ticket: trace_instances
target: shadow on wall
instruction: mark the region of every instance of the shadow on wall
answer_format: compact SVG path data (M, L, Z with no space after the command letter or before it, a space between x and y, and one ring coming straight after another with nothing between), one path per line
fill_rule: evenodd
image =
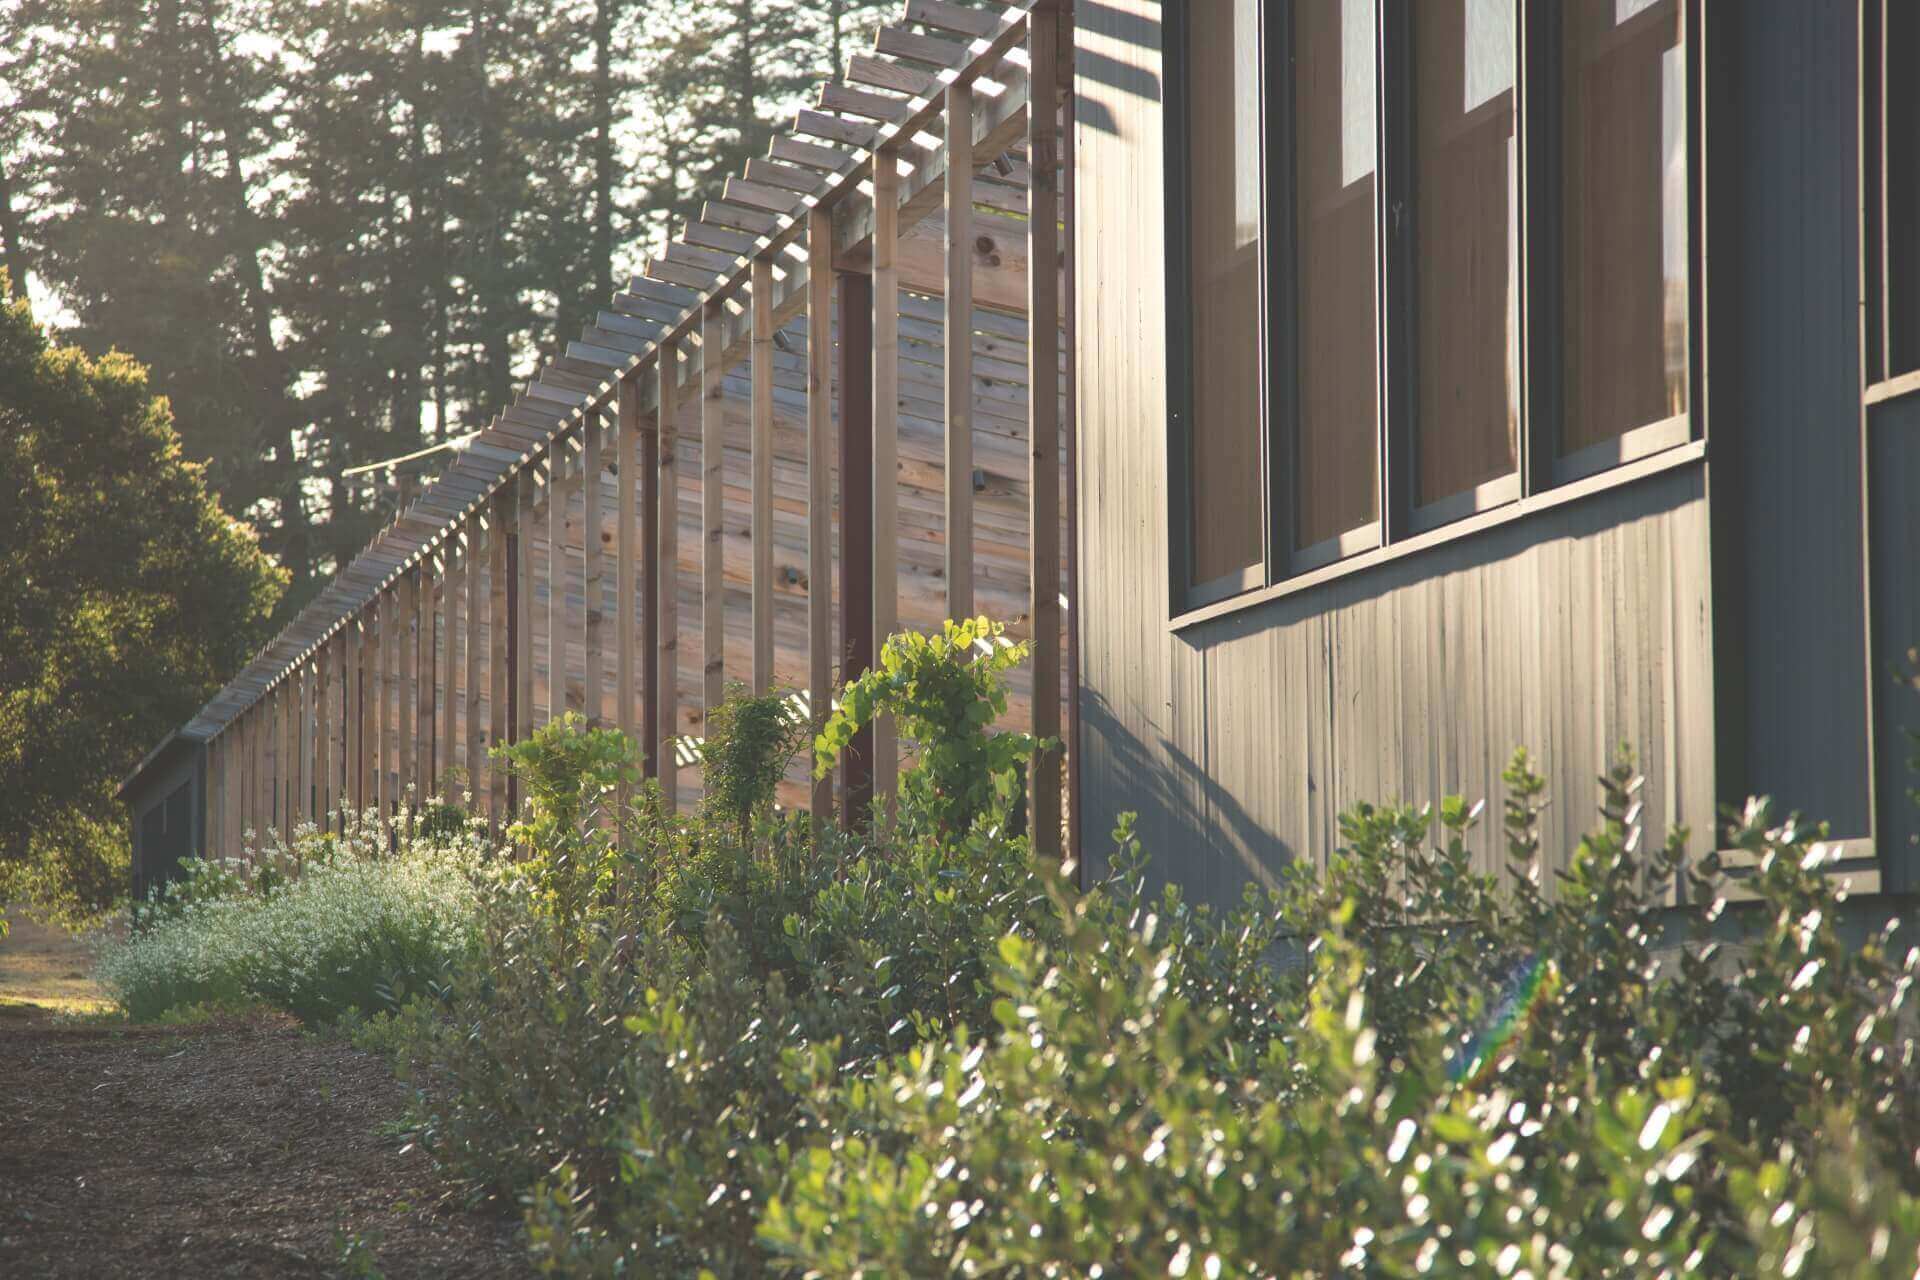
M1083 751L1108 781L1102 793L1123 798L1122 807L1110 812L1090 811L1082 842L1090 880L1105 874L1111 862L1111 830L1121 811L1133 811L1139 818L1136 834L1149 856L1156 889L1178 868L1178 881L1191 901L1226 906L1238 904L1244 884L1251 880L1273 885L1298 852L1255 821L1234 795L1210 776L1193 757L1162 735L1149 747L1127 730L1102 694L1083 688L1081 706ZM1083 798L1094 790L1083 787Z
M1162 81L1156 72L1087 46L1085 40L1078 40L1074 52L1075 95L1074 108L1076 123L1090 130L1118 136L1121 130L1110 108L1084 91L1089 87L1109 89L1123 95L1156 103L1162 100ZM1118 43L1142 50L1141 56L1157 60L1162 48L1162 24L1155 18L1128 12L1091 0L1076 0L1075 17L1078 28L1102 43Z

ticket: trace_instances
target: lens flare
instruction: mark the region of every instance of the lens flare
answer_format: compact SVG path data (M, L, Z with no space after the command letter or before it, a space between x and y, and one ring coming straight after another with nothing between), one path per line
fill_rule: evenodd
M1517 962L1502 985L1500 996L1490 1007L1482 1026L1473 1033L1450 1067L1449 1074L1455 1083L1480 1084L1504 1048L1516 1037L1540 1002L1551 997L1558 985L1558 970L1548 958L1539 956Z

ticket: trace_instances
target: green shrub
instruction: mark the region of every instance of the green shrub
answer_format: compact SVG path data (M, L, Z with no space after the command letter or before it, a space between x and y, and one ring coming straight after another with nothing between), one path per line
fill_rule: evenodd
M123 941L105 943L95 975L134 1019L150 1019L182 1006L263 1002L313 1022L329 1022L352 1010L392 1009L441 982L474 945L475 876L482 852L478 837L470 832L452 840L404 840L397 854L386 854L383 830L371 817L348 817L346 834L336 837L303 827L290 846L273 844L251 861L194 867L184 886Z
M815 744L816 774L825 775L859 730L881 715L895 715L902 738L919 747L917 763L900 778L903 816L944 833L962 835L981 819L1004 821L1022 794L1019 769L1039 745L1030 735L1014 732L990 733L987 728L1008 709L1004 673L1027 659L1029 646L1006 641L1003 626L982 617L958 622L946 621L939 636L905 632L887 638L875 667L847 685Z
M1122 823L1110 877L1083 892L1006 830L1028 741L990 733L1009 651L981 624L949 624L942 636L890 643L887 674L855 683L815 748L823 760L875 714L893 713L921 750L902 783L899 822L854 836L774 813L769 798L789 741L774 699L738 701L709 726L710 805L683 819L624 774L625 743L564 724L509 763L530 772L525 863L482 887L474 959L454 973L444 1005L417 1004L375 1025L420 1083L420 1139L475 1189L521 1198L538 1259L555 1273L642 1275L1311 1275L1752 1276L1913 1274L1920 1261L1920 1084L1905 1001L1920 951L1894 958L1892 925L1857 948L1840 937L1841 891L1822 870L1821 832L1752 804L1720 842L1752 853L1751 906L1728 906L1715 860L1690 864L1685 832L1649 840L1629 764L1602 778L1599 821L1554 883L1541 877L1541 780L1516 756L1502 820L1507 869L1490 876L1469 855L1481 812L1451 798L1433 811L1360 805L1341 817L1341 846L1225 912L1187 903L1175 887L1150 894L1131 824Z

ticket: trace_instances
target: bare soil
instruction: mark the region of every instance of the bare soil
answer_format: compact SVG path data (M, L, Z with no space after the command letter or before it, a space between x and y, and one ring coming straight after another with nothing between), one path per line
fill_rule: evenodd
M390 1123L404 1111L405 1093L384 1062L337 1040L315 1037L277 1015L236 1016L178 1028L67 1018L17 1006L0 1015L0 1277L520 1276L529 1272L515 1214L461 1205L419 1150L404 1150Z

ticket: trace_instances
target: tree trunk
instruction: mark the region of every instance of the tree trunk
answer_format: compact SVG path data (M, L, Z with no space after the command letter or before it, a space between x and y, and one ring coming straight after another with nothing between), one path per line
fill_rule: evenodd
M0 266L6 270L10 282L8 291L12 297L24 301L28 298L27 267L20 225L14 209L11 179L5 164L5 158L0 155Z

